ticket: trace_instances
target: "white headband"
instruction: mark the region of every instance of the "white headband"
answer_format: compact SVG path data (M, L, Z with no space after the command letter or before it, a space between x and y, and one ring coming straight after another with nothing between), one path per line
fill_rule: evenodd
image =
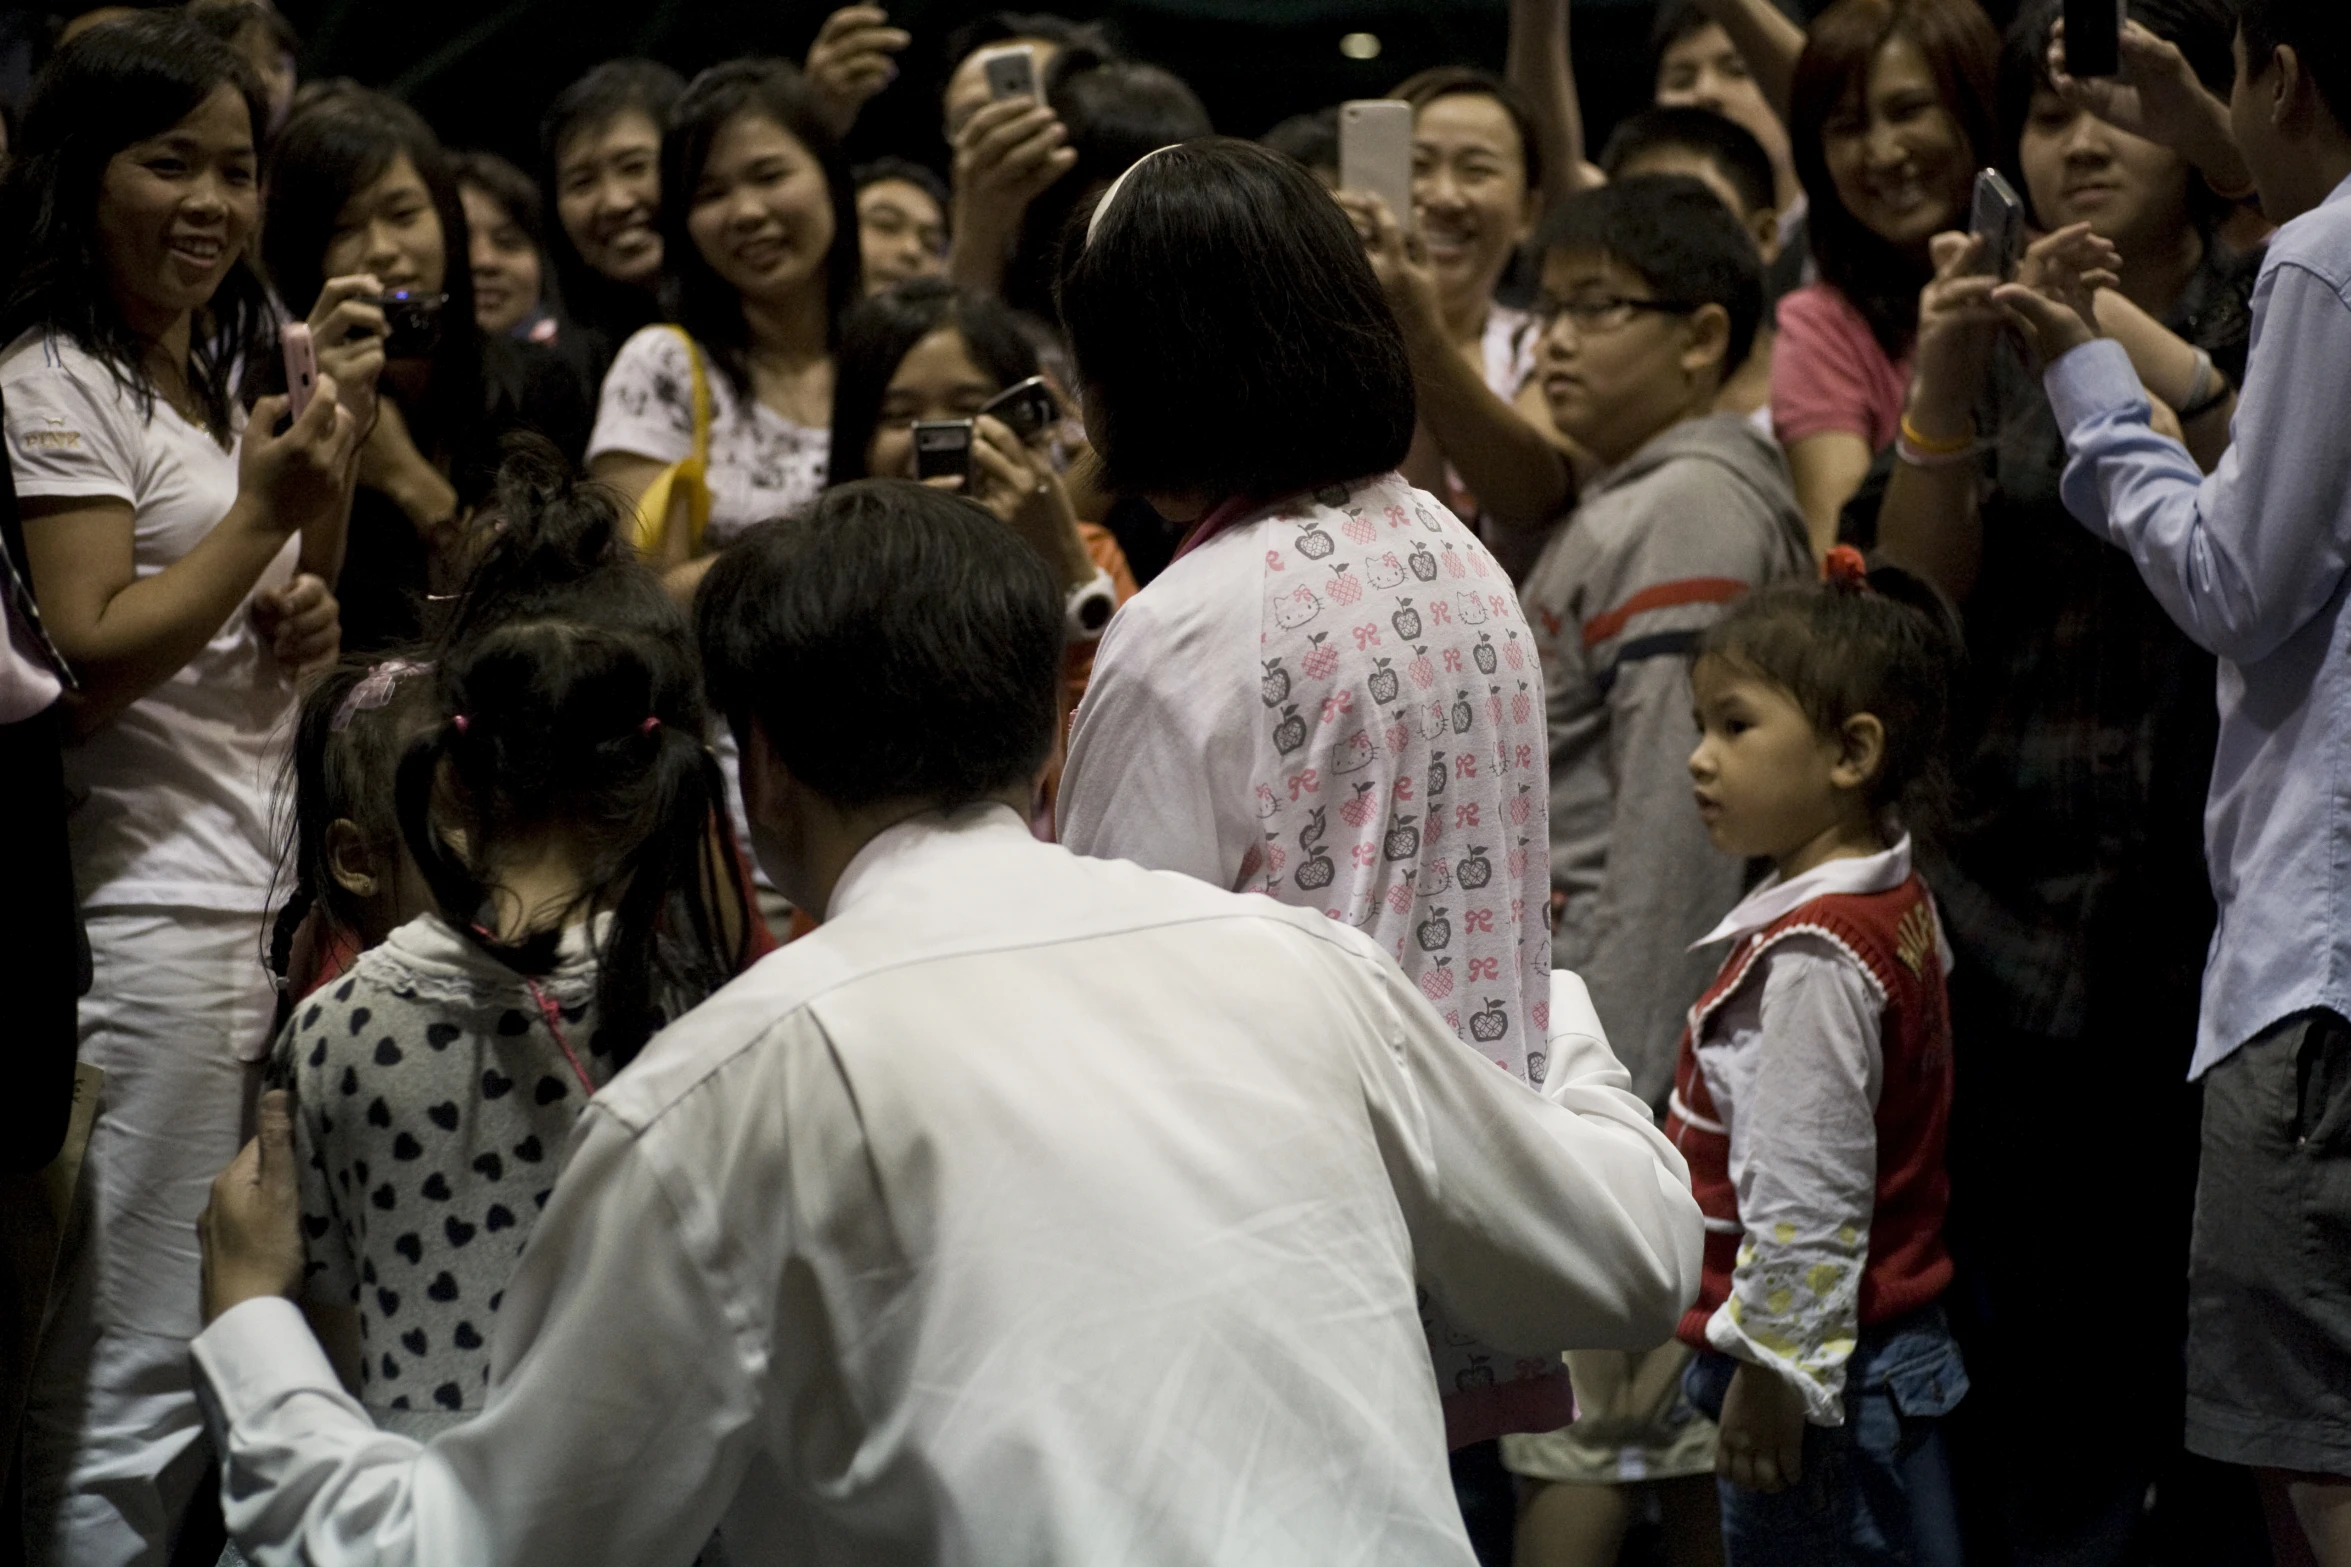
M1086 246L1090 248L1107 214L1131 178L1149 161L1177 145L1172 143L1147 153L1132 164L1115 180L1097 203L1091 215L1086 234Z

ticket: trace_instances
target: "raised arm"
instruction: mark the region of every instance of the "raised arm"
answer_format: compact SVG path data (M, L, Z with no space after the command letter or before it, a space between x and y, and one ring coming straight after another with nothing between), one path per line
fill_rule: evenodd
M1700 10L1721 26L1741 55L1776 114L1786 120L1794 70L1805 43L1805 31L1769 0L1696 0Z
M1570 0L1511 0L1505 75L1534 111L1543 164L1542 196L1544 211L1551 211L1599 177L1588 163L1580 103L1573 73L1570 39Z
M1962 234L1946 233L1932 241L1937 274L1922 292L1916 365L1904 415L1905 426L1923 445L1909 446L1889 478L1879 516L1878 546L1887 560L1930 579L1955 600L1965 602L1975 585L1982 549L1974 409L2004 317L1990 299L1997 280L1970 272L1980 242Z

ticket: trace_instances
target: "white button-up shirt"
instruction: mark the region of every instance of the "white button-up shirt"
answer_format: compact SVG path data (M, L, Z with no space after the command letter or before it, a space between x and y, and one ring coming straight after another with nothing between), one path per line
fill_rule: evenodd
M717 1523L740 1563L1471 1563L1448 1478L1443 1425L1416 1306L1416 1276L1481 1338L1527 1352L1657 1343L1697 1290L1701 1224L1683 1166L1598 1040L1556 1034L1543 1095L1469 1051L1369 939L1319 914L1036 843L1012 811L987 807L893 827L851 863L821 930L772 956L666 1032L592 1101L498 1315L487 1409L426 1446L372 1428L283 1300L251 1301L221 1316L194 1345L221 1454L229 1525L259 1564L685 1564Z

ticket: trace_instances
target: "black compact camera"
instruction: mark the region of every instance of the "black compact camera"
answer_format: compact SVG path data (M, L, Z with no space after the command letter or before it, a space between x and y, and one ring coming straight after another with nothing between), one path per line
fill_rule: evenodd
M388 359L427 357L439 346L442 311L448 298L447 294L405 290L396 290L370 299L382 310L386 320L385 352Z

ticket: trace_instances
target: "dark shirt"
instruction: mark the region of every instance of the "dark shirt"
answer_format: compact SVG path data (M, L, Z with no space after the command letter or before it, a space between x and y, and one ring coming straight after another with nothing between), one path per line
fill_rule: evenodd
M1978 428L1990 434L1981 498L1983 552L1975 588L1964 609L1968 661L1953 700L1954 814L1928 863L1950 932L1977 993L1992 998L2010 1029L2073 1039L2122 1015L2180 1017L2184 1050L2214 916L2203 856L2201 817L2217 733L2214 660L2181 634L2144 586L2133 560L2071 521L2057 493L2066 451L2036 370L2013 339L2003 345L1978 408ZM2244 371L2256 261L2213 246L2165 322L2237 381Z

